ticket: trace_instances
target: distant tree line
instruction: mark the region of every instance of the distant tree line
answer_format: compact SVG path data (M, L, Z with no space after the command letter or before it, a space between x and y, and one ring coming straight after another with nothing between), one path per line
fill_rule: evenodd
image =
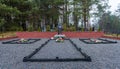
M117 10L112 14L111 12L104 13L101 18L100 18L98 22L99 26L100 29L107 33L118 34L120 34L120 5L119 5Z
M3 31L56 31L58 23L62 23L64 31L80 31L78 30L85 31L91 28L90 24L90 18L94 15L98 17L101 17L102 13L103 15L105 11L108 6L108 4L107 6L108 0L0 0L0 29L1 33ZM89 11L94 11L95 8L96 10L96 11L92 13ZM72 15L72 19L71 19L70 18L70 14ZM70 20L74 21L73 22L72 24L70 21ZM81 23L81 25L78 24Z

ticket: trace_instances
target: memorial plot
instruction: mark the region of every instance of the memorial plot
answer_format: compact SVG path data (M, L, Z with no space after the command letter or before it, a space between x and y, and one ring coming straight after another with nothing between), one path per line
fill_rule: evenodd
M105 39L98 38L96 39L90 38L87 38L83 39L78 39L81 41L87 44L106 44L117 43L117 41L113 41Z
M42 44L39 48L35 49L32 53L27 56L23 58L23 62L58 62L73 61L88 61L90 62L91 60L90 55L89 57L86 53L82 52L81 48L78 48L76 44L71 40L69 39L65 39L64 43L58 43L54 41L56 40L53 40L49 39L49 40Z
M5 44L31 44L36 42L40 40L41 39L17 39L13 40L4 42L1 43Z

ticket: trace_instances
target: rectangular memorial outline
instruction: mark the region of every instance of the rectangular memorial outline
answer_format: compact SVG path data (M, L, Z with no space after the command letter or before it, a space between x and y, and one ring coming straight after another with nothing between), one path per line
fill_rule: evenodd
M31 38L26 40L29 42L22 42L24 43L20 42L21 43L15 42L21 39L16 39L8 41L2 42L2 44L31 44L36 42L42 39L37 39ZM35 41L30 42L28 41L33 40Z
M76 50L80 52L80 54L85 58L61 58L57 57L53 59L47 59L49 58L45 59L36 59L32 58L35 54L41 50L51 39L48 40L44 43L38 48L33 51L32 53L27 56L23 58L23 62L63 62L76 61L86 61L91 62L91 57L86 54L87 53L82 52L81 48L78 48L76 44L71 40L70 39L66 39L64 40L69 40L71 44L75 47Z
M90 40L90 38L81 38L83 39L79 38L79 40L87 44L110 44L117 43L117 41L113 41L105 39L99 38L96 39L101 40L104 42L96 42L98 43L92 42L88 42L84 40Z

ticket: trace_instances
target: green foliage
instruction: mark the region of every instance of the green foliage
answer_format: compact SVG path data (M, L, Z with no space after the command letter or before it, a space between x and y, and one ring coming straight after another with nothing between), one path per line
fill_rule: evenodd
M63 31L67 31L66 23L64 23L63 26Z
M99 22L99 25L101 29L104 29L104 31L108 32L112 32L110 33L115 32L119 32L120 28L120 18L119 17L115 15L111 15L110 13L105 13L107 14L104 14L101 18Z
M98 29L98 32L102 31L101 30L100 26Z
M30 32L33 31L33 26L31 24L28 28L29 33Z
M2 27L4 25L5 21L4 19L0 19L0 27Z
M1 12L0 10L0 15L11 14L11 15L18 14L20 13L19 9L18 11L17 8L15 8L8 6L4 4L1 4L0 2L0 8Z
M76 31L76 29L73 25L73 27L70 27L68 31Z
M13 26L9 28L9 31L19 31L19 27L15 26Z
M78 29L75 27L79 27L77 26L79 22L79 21L83 21L79 19L83 19L84 21L84 23L87 22L87 18L88 20L90 17L90 10L92 10L92 6L95 5L98 7L96 8L102 12L104 12L107 6L106 1L106 0L75 0L72 1L68 0L0 0L0 18L5 20L2 22L0 19L0 26L4 26L2 25L4 24L6 30L21 31L23 31L22 27L23 26L19 24L21 23L25 23L27 20L30 25L31 21L33 23L39 23L37 24L32 24L35 25L40 25L41 21L47 22L42 24L46 24L48 21L48 24L54 24L58 23L58 19L60 15L64 16L63 18L64 22L63 27L64 31L77 31L74 29ZM72 13L73 13L74 20L75 26L71 26L68 28L69 23L68 22L69 14ZM28 29L28 31L32 31L34 30L33 28L37 26L30 26ZM73 8L71 7L73 10L74 11L68 10L66 9L69 8L69 5L73 5ZM47 31L50 31L50 26L46 26ZM38 29L34 29L40 31L42 30L39 27ZM103 3L104 1L105 5L103 5L102 1ZM16 25L12 23L17 23L17 25ZM61 6L65 6L64 8ZM97 14L98 13L94 14L97 15ZM10 26L13 25L15 26ZM11 29L6 29L9 28ZM85 24L82 24L84 25L85 25ZM12 18L13 17L15 18Z
M23 31L23 28L21 26L18 31Z
M9 31L23 31L23 28L15 24L10 26L8 27L10 28L6 28L8 32Z
M89 31L92 32L92 28L91 26Z
M83 27L81 31L84 32L85 31Z
M50 31L50 25L47 25L46 28L47 31Z
M55 27L54 31L58 32L57 31L59 30Z
M39 32L41 32L41 28L39 26L38 31Z
M76 31L76 29L74 25L70 25L70 27L67 27L66 24L67 23L63 24L63 31Z

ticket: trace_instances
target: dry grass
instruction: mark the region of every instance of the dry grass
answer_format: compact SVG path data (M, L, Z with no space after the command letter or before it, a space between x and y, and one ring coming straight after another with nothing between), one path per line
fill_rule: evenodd
M116 37L120 37L120 35L117 36L116 34L105 34L105 36Z
M6 32L4 33L0 33L0 38L12 37L15 37L16 36L16 32Z

